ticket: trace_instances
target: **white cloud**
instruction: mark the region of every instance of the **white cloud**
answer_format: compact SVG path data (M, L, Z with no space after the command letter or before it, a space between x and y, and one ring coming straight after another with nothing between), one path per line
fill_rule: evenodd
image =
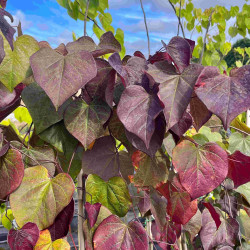
M31 23L33 22L26 19L26 15L20 10L17 10L15 15L13 15L14 21L15 22L11 23L11 25L16 26L18 25L19 21L21 22L22 30L25 30L29 28L34 24Z

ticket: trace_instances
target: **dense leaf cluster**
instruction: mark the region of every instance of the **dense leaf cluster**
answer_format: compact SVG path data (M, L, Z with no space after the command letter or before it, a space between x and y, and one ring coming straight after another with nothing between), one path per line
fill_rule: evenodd
M190 248L223 248L228 249L248 243L250 237L245 225L249 224L250 202L250 130L240 119L239 115L250 108L250 65L232 69L229 75L221 74L218 68L190 63L195 42L177 36L172 38L168 44L163 43L164 52L158 52L147 59L138 51L132 56L120 57L121 46L112 32L103 33L98 46L88 35L53 50L47 42L38 42L29 35L21 35L14 41L9 24L4 23L5 31L2 36L3 43L0 50L5 52L0 65L0 117L2 121L21 104L26 107L19 119L27 126L18 130L11 121L3 121L0 128L0 202L9 201L12 216L10 228L8 240L11 249L42 249L46 247L56 249L69 249L69 244L62 238L67 235L74 210L73 194L75 190L74 180L82 169L87 178L85 187L77 187L86 189L86 219L83 225L86 249L105 249L116 246L116 249L148 249L149 241L155 242L163 249L178 248L180 235L186 237ZM151 239L140 221L135 219L127 223L120 219L137 205L142 216L153 215ZM102 57L112 52L107 61ZM215 131L210 128L221 128Z

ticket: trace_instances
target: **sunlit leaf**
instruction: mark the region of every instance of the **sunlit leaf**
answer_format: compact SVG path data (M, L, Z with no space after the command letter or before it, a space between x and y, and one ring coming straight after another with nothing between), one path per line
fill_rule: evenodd
M229 138L229 145L228 150L232 153L233 153L238 150L239 151L244 154L248 156L250 156L250 136L245 136L238 132L234 132L236 133L232 133Z

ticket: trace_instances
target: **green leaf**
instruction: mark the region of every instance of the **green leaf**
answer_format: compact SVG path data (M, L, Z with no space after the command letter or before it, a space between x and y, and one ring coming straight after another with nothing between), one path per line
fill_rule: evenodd
M11 91L29 75L27 75L30 68L30 56L34 54L35 52L39 50L39 46L37 41L32 37L28 35L22 35L24 36L17 37L17 39L14 43L14 52L9 46L4 39L5 44L4 46L5 50L5 54L6 54L4 59L0 65L0 81Z
M233 26L229 27L229 28L228 32L231 37L235 37L238 33L238 29L235 27L231 27Z
M55 178L51 179L48 177L48 173L47 169L42 166L38 166L34 167L25 169L25 174L22 182L18 189L10 195L10 203L12 210L14 216L19 227L21 227L28 222L36 223L40 231L41 230L48 227L53 224L56 217L69 203L71 201L75 188L74 184L71 178L68 174L62 173L58 174Z
M222 136L217 132L212 132L211 129L205 126L203 126L199 131L198 133L205 135L206 137L209 141L210 142L218 142L216 141L222 142Z
M186 5L186 9L188 12L192 12L193 8L194 7L192 2L191 2Z
M32 119L29 112L26 107L19 107L14 111L14 115L17 120L22 123L23 122L27 122L25 123L31 124L32 120Z
M246 136L246 137L239 133L240 132L236 132L232 134L231 135L229 138L229 145L228 149L231 153L231 154L238 150L242 153L246 155L250 156L250 136Z
M250 222L250 218L246 211L242 209L240 209L239 214L239 216L237 216L237 221L239 222L240 226L240 230L241 234L244 238L247 241L245 242L249 242L250 240L250 226L249 228ZM246 248L244 249L247 249L247 245Z
M238 187L235 191L240 193L240 195L241 193L250 205L250 182L247 183Z
M8 230L10 230L12 227L12 222L15 218L14 217L11 209L8 209L7 212L7 217L5 212L3 215L2 220L2 225Z
M112 213L122 217L126 215L128 211L131 204L131 200L126 182L120 177L112 177L106 182L98 176L93 174L88 176L86 183L86 190L92 197L92 202L93 204L98 202L107 207ZM91 196L87 195L86 201L91 203Z
M233 51L235 51L241 55L243 58L245 53L245 52L244 48L238 47L233 49L235 50Z
M105 31L100 29L97 25L93 24L93 31L99 40L100 38L105 32Z
M231 6L230 13L231 16L234 17L238 14L239 11L239 7L237 6Z

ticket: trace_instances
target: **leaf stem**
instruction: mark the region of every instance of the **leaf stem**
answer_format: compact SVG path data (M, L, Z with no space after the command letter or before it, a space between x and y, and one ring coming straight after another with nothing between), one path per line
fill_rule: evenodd
M69 164L67 173L69 174L69 173L72 163L74 157L79 145L79 144L78 142L75 148L73 154L72 152L72 156Z
M144 17L144 22L146 30L148 45L148 55L150 58L150 41L148 29L146 18L146 16L143 6L142 0L140 0L141 7Z
M250 134L244 131L233 126L228 126L231 128L237 130L237 131L242 133L248 136L250 136ZM216 125L212 126L207 126L210 128L224 127L222 126L224 125Z
M90 0L87 0L86 8L85 12L84 23L84 36L87 36L87 29L86 31L87 21L88 12L89 4Z

